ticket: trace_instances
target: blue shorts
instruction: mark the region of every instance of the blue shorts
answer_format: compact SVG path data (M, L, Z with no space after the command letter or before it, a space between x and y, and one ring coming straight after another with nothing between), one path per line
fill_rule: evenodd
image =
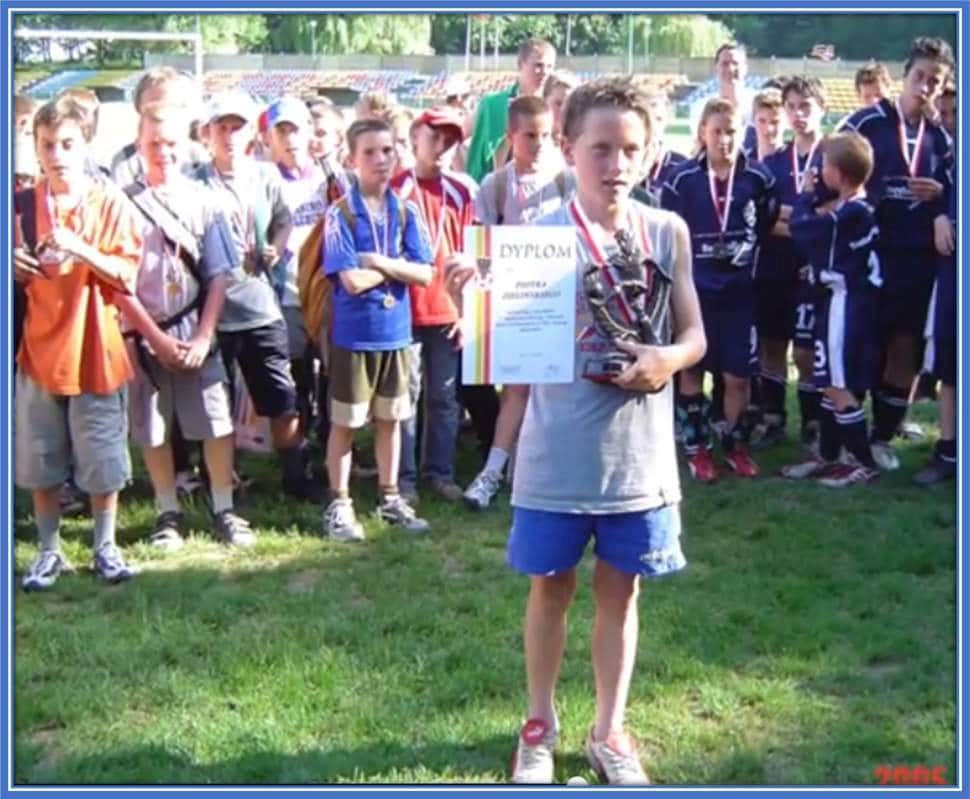
M758 342L755 324L755 291L752 284L748 283L716 292L710 292L698 289L698 293L707 345L705 356L695 369L716 374L726 373L739 377L749 377L756 373L758 365Z
M517 507L513 508L513 523L507 546L507 562L515 570L525 574L550 576L571 570L579 563L591 537L595 537L594 554L622 573L654 578L679 571L686 566L686 560L681 550L679 505L675 504L638 512L597 515L565 513L535 510Z

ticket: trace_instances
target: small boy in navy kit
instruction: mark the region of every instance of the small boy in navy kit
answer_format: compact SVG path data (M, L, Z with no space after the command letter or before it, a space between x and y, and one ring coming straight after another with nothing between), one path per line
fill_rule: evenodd
M878 474L869 446L862 400L875 381L878 369L877 311L881 281L880 260L876 252L879 232L872 207L865 201L865 185L873 168L873 150L866 139L852 132L835 135L824 142L822 176L825 185L838 193L838 198L820 204L812 191L801 193L791 215L790 230L797 247L809 256L819 289L816 296L815 355L815 382L825 393L820 407L821 425L820 455L783 469L783 475L793 479L817 476L822 486L844 487L873 480ZM849 454L846 462L836 463L842 448Z
M752 264L758 240L774 224L777 214L774 177L760 164L748 160L737 147L740 124L738 109L729 100L713 99L703 109L699 132L701 153L678 169L662 190L662 207L677 212L687 223L691 234L695 283L700 301L708 349L700 365L680 374L679 413L684 421L684 445L692 475L701 482L711 482L718 477L710 452L712 448L709 419L710 404L703 394L703 373L723 374L726 427L721 439L727 465L740 476L755 477L759 470L746 449L747 432L742 420L749 403L749 382L757 361L757 342Z

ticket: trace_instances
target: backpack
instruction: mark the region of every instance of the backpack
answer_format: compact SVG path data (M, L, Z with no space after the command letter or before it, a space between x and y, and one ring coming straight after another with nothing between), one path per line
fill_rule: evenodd
M332 317L332 284L321 267L326 215L316 221L298 253L297 285L300 305L307 333L311 341L319 342L321 334L330 328ZM352 232L355 228L356 217L345 194L334 202ZM406 222L406 212L405 203L399 200L397 204L400 220L400 229L402 237Z
M496 224L503 224L509 166L503 166L495 171L494 175L495 197L497 220ZM565 173L561 171L555 175L554 181L560 198L564 200L566 196L566 180Z

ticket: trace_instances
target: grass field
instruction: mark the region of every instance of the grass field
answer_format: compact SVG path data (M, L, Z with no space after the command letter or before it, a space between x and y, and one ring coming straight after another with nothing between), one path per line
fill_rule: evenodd
M435 528L429 537L414 540L367 517L367 543L342 546L319 538L320 511L279 499L271 462L250 456L244 469L266 479L243 507L263 535L254 551L229 553L199 533L177 556L160 556L137 542L148 534L153 514L143 480L124 496L120 538L143 572L131 584L98 586L87 571L64 577L51 593L15 597L15 783L183 783L502 782L525 704L520 625L527 582L503 566L508 507L479 516L433 501L422 505ZM877 765L943 765L955 782L956 505L954 484L925 491L911 485L910 477L929 452L929 443L902 444L903 469L868 486L839 492L768 476L749 483L729 478L712 487L685 484L685 573L645 586L641 601L641 640L628 717L654 781L666 784L873 784ZM583 563L557 702L564 730L556 779L580 774L593 781L580 752L594 710L588 644L592 610L589 558ZM17 495L15 560L21 571L35 552L25 496ZM88 563L88 533L84 522L68 524L66 551L77 566ZM771 475L797 451L791 443L761 458L765 474ZM460 470L466 479L477 465L466 440ZM358 511L373 507L370 486L358 486ZM207 518L199 507L190 514L195 529L204 532ZM932 410L920 405L916 417L932 422Z

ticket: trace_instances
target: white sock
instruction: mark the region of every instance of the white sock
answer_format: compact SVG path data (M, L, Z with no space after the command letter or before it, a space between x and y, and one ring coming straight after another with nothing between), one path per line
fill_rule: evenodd
M501 475L508 460L509 456L507 452L497 447L492 447L489 452L485 465L485 470L491 471Z
M180 508L176 490L174 487L170 490L161 492L156 495L156 503L158 507L159 513L174 512L178 512Z
M233 510L233 490L231 485L223 489L212 486L211 490L213 513L217 514L225 510Z

